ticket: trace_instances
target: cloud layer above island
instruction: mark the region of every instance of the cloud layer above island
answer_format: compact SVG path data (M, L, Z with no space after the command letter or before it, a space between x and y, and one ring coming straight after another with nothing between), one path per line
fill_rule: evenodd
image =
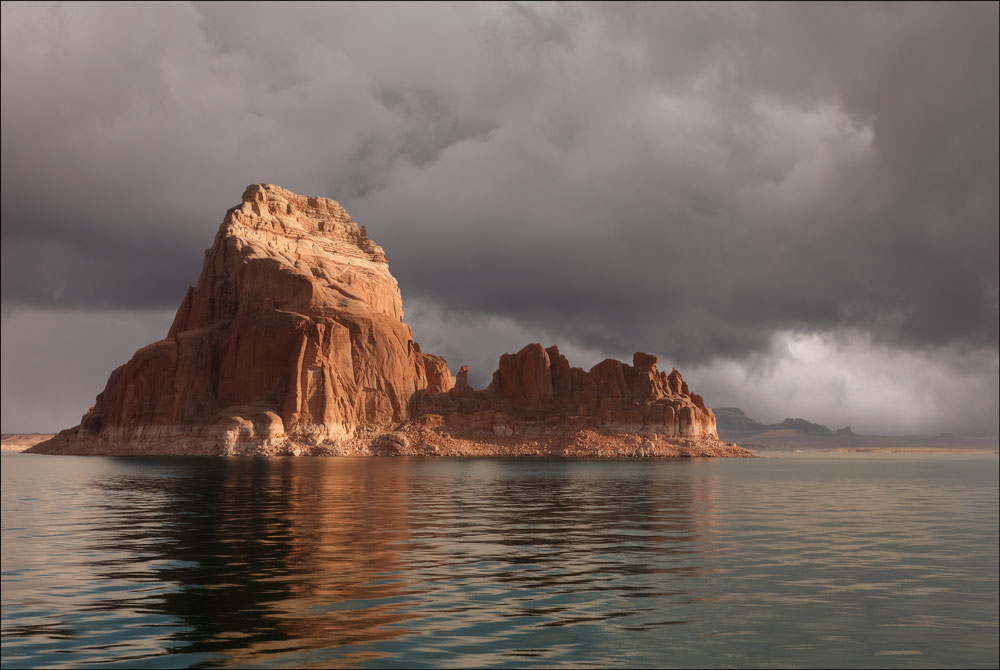
M339 200L387 251L418 339L484 381L501 350L539 339L579 353L580 363L646 349L681 368L714 405L735 404L781 419L788 412L877 431L877 417L862 416L860 398L884 404L882 424L893 430L996 432L998 308L998 53L996 4L784 5L500 5L52 5L9 3L2 6L2 271L5 332L53 319L80 324L79 309L140 315L174 308L197 270L222 215L249 182L264 181ZM9 417L20 412L6 346L4 352L4 429L20 430ZM109 368L72 410L72 424L102 386ZM798 349L804 341L823 353L823 373ZM107 336L82 328L79 338Z

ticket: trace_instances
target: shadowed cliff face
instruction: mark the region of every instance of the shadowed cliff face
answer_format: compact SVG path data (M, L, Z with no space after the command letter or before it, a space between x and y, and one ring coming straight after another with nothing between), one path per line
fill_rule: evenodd
M410 446L405 436L390 443L376 439L379 431L397 429L413 438L406 421L440 415L438 427L500 436L585 429L716 439L715 417L675 370L668 375L656 370L656 357L637 352L632 366L608 359L587 372L571 366L557 348L531 344L515 355L504 354L487 390L472 391L464 368L456 388L444 358L422 353L403 317L401 294L382 250L336 201L302 196L269 184L248 186L239 205L229 210L205 261L197 285L187 290L167 337L139 350L127 364L115 370L81 424L32 449L39 453L170 454L380 453Z

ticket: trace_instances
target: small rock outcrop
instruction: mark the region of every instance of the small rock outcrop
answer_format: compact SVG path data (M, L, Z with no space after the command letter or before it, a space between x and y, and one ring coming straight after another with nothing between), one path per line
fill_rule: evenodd
M555 432L570 429L585 429L633 433L652 433L669 436L717 438L715 416L699 395L691 393L676 368L668 374L657 370L657 357L640 352L634 353L633 366L608 358L587 371L572 366L555 346L545 348L534 342L515 354L503 354L489 386L484 391L474 391L467 384L467 369L463 366L457 385L447 393L422 392L414 398L413 417L440 415L444 425L492 424L488 428L497 434L532 432Z
M572 367L557 348L531 344L516 354L504 354L488 388L478 391L470 386L465 365L454 380L444 358L423 353L403 319L401 294L382 251L334 200L301 196L271 184L248 186L239 205L229 210L206 257L197 284L187 290L166 338L140 349L128 363L116 369L79 425L31 448L31 452L77 454L319 455L378 454L629 456L751 455L717 439L715 416L676 372L658 372L656 356L636 352L631 366L608 358L588 371Z

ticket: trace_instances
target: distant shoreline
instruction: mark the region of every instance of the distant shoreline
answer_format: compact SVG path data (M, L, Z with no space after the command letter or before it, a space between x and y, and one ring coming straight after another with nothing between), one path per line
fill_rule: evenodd
M799 450L813 452L850 453L902 453L917 454L921 453L986 454L997 453L1000 448L1000 440L995 437L973 437L942 435L928 436L874 436L857 434L834 436L760 434L747 436L720 431L720 439L732 441L759 453L793 451Z
M34 433L30 434L6 434L0 435L0 449L4 452L21 452L39 443L54 437L54 434L41 434Z
M998 450L967 448L929 447L840 447L842 448L823 449L822 451L828 453L888 453L911 454L997 454Z

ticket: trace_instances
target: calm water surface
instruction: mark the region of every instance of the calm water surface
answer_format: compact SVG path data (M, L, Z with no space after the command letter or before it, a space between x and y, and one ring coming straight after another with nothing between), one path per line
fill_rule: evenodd
M744 460L554 461L398 459L164 459L59 457L14 454L2 456L2 662L5 667L357 666L362 667L638 666L643 667L996 667L998 663L998 463L997 456L826 455L822 457Z

